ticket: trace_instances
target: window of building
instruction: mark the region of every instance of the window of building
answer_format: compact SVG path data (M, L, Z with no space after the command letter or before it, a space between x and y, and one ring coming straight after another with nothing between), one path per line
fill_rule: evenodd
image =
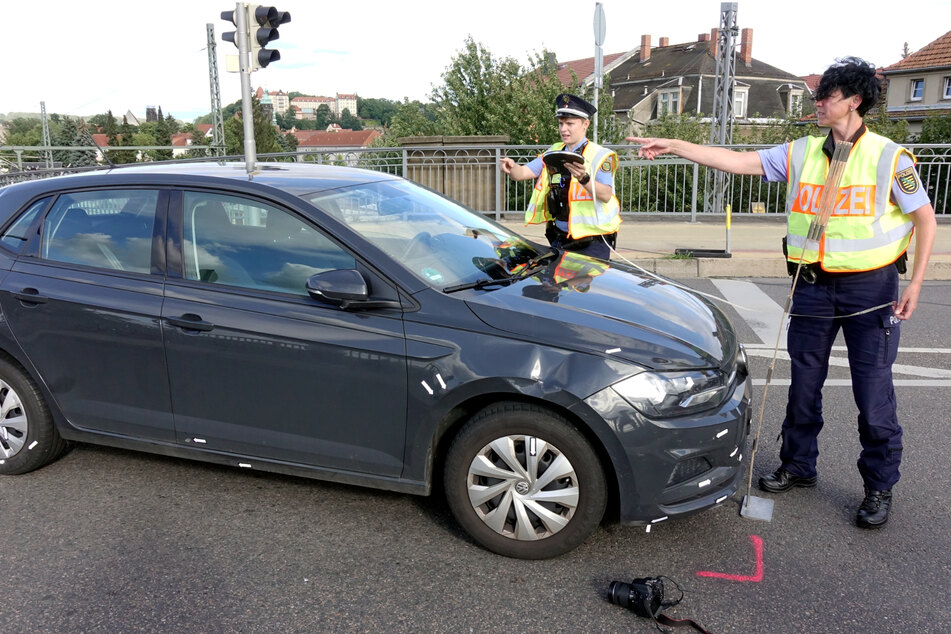
M747 116L749 92L747 88L737 86L734 91L734 99L733 103L734 113L734 118L746 118Z
M913 79L910 83L910 101L921 101L923 97L924 81L923 79Z
M790 91L787 109L787 113L792 116L801 116L802 112L803 98L803 91L799 90L800 91Z
M678 114L681 112L680 107L680 87L676 89L661 91L659 95L658 106L658 118L668 114Z
M941 98L947 99L951 99L951 76L944 78L943 91L943 97Z

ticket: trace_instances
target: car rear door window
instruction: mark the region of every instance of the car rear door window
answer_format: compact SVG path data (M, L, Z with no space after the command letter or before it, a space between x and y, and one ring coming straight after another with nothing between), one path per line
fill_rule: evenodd
M153 233L158 197L157 190L99 190L63 194L56 201L44 221L42 235L41 258L49 260L138 273L150 273Z
M37 216L47 205L50 199L48 197L39 200L30 205L28 209L7 228L0 237L0 242L7 248L17 253L21 251L29 239L26 233L29 230Z
M268 204L240 197L200 192L185 191L183 199L183 255L185 279L262 290L307 295L306 280L312 275L329 270L355 268L355 260L351 255L296 215Z

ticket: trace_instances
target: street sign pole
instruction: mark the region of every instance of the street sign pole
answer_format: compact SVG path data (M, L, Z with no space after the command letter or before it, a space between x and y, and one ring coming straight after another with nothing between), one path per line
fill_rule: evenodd
M601 3L597 2L595 7L594 22L595 51L594 70L594 104L597 109L599 101L599 92L603 85L603 58L602 45L604 40L606 28L606 22L603 7ZM596 144L598 141L598 113L596 110L593 121L594 125L593 140Z

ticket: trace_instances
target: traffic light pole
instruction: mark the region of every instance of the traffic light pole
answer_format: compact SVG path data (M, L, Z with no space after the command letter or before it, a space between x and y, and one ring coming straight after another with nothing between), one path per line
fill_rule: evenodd
M249 60L249 27L244 3L237 2L235 12L236 34L238 42L239 56L239 63L242 97L242 112L244 132L244 146L246 162L246 168L249 175L254 172L256 160L256 147L254 135L253 108L251 97L251 87L250 76L251 70Z

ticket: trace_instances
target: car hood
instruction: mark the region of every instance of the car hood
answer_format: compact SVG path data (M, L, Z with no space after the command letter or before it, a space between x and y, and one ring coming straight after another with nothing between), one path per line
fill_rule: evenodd
M499 330L527 337L539 343L611 355L654 370L666 370L721 366L732 361L736 347L735 333L726 316L708 300L669 281L624 265L609 264L568 253L558 262L530 278L488 291L477 291L478 295L467 300L467 305L483 322ZM564 272L572 270L584 273L566 281Z

